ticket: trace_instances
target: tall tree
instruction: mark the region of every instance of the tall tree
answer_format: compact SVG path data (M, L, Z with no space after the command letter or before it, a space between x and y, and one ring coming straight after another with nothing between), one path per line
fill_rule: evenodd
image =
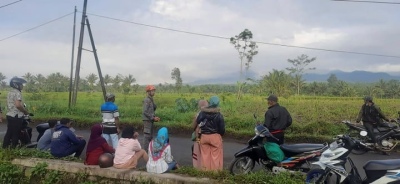
M240 99L244 84L243 71L243 65L245 65L246 73L246 78L247 76L247 72L250 66L250 65L253 61L253 57L258 54L258 47L256 44L256 42L252 41L253 35L251 31L247 29L243 30L240 34L230 38L230 42L238 52L240 61L240 77L238 83L238 90L237 99L241 100Z
M114 90L118 91L120 88L120 86L123 80L123 76L121 74L117 74L113 79L113 83L112 88L113 86Z
M294 78L294 83L297 89L297 95L301 94L300 93L300 90L302 87L304 83L304 81L302 78L305 72L309 70L313 70L317 69L315 67L311 68L306 67L311 63L317 59L315 57L309 59L307 55L303 54L300 56L299 56L295 59L288 59L288 62L292 64L292 67L290 67L286 68Z
M183 81L182 81L180 69L178 68L174 68L171 73L171 79L175 80L175 87L177 92L180 92L180 90L182 86Z

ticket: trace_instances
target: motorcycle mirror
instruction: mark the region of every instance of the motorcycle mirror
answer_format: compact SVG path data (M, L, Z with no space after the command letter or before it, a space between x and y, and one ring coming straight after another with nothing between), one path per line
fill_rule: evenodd
M368 133L365 131L361 131L360 134L362 136L367 136Z

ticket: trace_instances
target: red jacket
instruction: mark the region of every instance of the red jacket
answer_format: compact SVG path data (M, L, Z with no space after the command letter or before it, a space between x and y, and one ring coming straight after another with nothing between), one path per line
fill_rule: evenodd
M86 156L85 165L98 165L98 161L100 156L104 153L114 153L115 151L115 149L107 144L108 143L104 143L101 147L99 147L92 151L87 153Z

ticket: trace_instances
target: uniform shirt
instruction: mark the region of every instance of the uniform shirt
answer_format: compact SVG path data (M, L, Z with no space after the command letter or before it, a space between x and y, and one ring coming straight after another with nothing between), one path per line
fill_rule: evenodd
M17 115L19 117L21 117L25 114L16 108L18 107L15 106L15 101L19 100L22 104L22 95L20 91L16 89L13 88L8 94L7 99L7 116L15 117Z
M143 102L143 107L142 120L145 121L153 121L153 120L155 116L156 105L155 105L152 97L149 96L145 98Z
M119 117L118 106L116 105L112 102L106 102L101 106L101 110L103 121L103 133L106 134L116 134L117 132L117 128L115 122L115 118L118 117Z

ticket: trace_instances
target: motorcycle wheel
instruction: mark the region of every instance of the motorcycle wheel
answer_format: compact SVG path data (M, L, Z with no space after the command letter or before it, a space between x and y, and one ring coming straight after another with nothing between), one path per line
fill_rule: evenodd
M308 184L316 184L317 181L322 177L327 177L323 175L325 175L325 171L322 169L313 169L309 171L306 176L306 180L305 183ZM318 183L318 184L322 183L324 184L329 183L326 180L326 178L322 178L322 182Z
M246 174L253 170L253 169L255 165L255 161L250 158L250 157L245 156L243 157L238 157L234 159L230 165L229 170L232 175L245 174Z

